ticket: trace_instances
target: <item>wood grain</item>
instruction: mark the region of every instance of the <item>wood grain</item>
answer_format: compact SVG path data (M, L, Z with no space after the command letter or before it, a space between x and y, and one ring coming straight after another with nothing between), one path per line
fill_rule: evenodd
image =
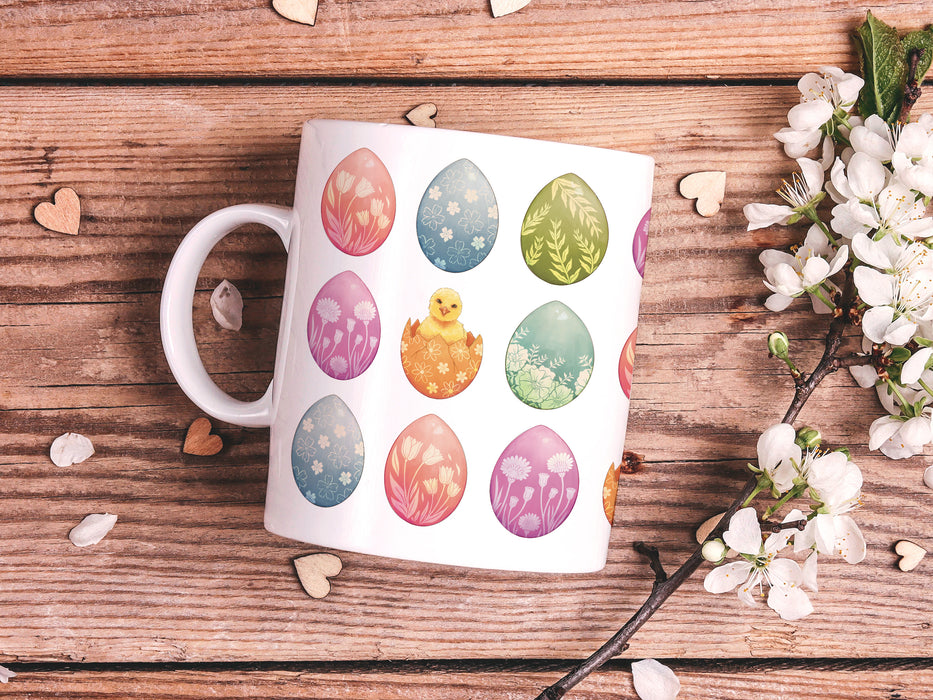
M3 689L5 697L52 698L124 698L130 695L155 700L183 700L191 697L288 699L345 700L498 700L505 698L531 698L558 676L560 668L540 670L541 664L530 663L523 668L478 669L472 672L430 664L397 668L392 664L365 669L339 664L329 668L316 667L253 671L219 668L213 670L43 671L24 670ZM695 700L799 700L803 698L831 697L835 700L888 700L929 697L933 692L933 669L926 663L844 665L837 670L815 665L755 664L725 666L711 662L701 668L678 661L668 661L683 686L679 697ZM628 664L611 664L610 669L594 674L568 696L576 700L636 700Z
M784 229L746 232L740 208L746 201L768 201L789 163L768 135L782 125L793 87L339 87L8 87L0 88L0 262L0 663L39 661L123 662L304 661L416 659L574 658L590 653L642 602L651 578L630 544L640 538L658 545L668 568L687 555L696 525L728 504L761 429L780 419L793 385L764 351L767 331L781 326L801 350L802 365L819 353L819 326L799 304L779 317L764 311L757 253L792 240ZM186 427L199 413L175 386L161 353L157 320L161 281L174 248L194 221L223 205L251 201L291 203L300 122L313 116L400 122L412 106L430 100L438 104L444 127L545 138L649 153L658 165L627 448L646 455L645 470L622 478L608 566L598 575L548 576L457 569L340 553L345 567L326 600L312 601L301 591L290 560L315 549L276 537L261 529L268 433L215 424L227 447L220 456L194 457L180 453ZM865 450L866 428L879 411L875 399L840 373L815 397L800 419L817 423L829 441L850 445L865 474L865 507L857 514L870 545L865 563L822 562L816 614L798 623L782 622L763 606L747 610L732 596L710 596L698 578L685 585L634 640L629 658L925 657L930 649L933 596L926 560L913 573L898 572L891 547L898 538L933 543L929 491L921 484L923 458L891 462ZM243 399L258 397L270 379L285 257L273 234L246 230L225 239L203 267L194 311L202 356L221 387ZM62 183L78 188L86 211L81 236L64 238L40 229L31 219L31 208ZM720 214L703 220L676 191L682 175L704 168L728 171L727 194ZM210 317L209 294L225 276L244 293L244 327L238 335L220 330ZM88 435L98 450L93 460L59 470L46 457L52 438L68 429ZM118 525L102 543L84 552L67 543L67 530L88 511L118 513ZM156 673L149 689L173 698L174 686ZM54 683L96 683L95 675L78 672ZM464 676L466 687L512 681ZM119 673L100 692L118 693Z
M129 3L107 0L25 2L14 0L0 5L0 77L63 78L294 78L420 80L659 80L796 79L822 65L857 66L850 35L865 19L866 5L848 0L802 0L794 3L660 0L621 2L614 0L536 0L518 13L493 19L488 0L337 0L321 3L314 27L292 23L276 14L268 0L165 0L155 3ZM919 0L877 3L870 8L886 22L905 31L923 28L929 6Z

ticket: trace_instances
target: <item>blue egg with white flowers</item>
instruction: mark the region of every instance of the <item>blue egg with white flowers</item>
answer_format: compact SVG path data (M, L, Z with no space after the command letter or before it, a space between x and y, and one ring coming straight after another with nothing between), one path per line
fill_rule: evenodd
M433 265L445 271L457 273L473 269L487 257L495 242L498 230L499 218L497 201L491 185L480 169L468 159L460 159L441 170L426 189L418 209L416 227L419 245L427 258Z

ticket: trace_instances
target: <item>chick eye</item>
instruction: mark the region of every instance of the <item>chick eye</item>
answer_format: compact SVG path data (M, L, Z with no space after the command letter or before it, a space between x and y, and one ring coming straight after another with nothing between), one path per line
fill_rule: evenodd
M458 308L458 305L456 304L452 304L451 308Z
M435 300L437 304L443 304L442 299L438 298Z

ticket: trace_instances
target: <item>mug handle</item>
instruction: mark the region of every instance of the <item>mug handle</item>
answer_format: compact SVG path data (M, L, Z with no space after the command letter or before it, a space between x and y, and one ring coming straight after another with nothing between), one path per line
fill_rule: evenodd
M197 347L193 328L192 307L198 275L202 266L213 247L225 236L238 227L250 223L261 224L275 231L288 251L291 230L292 210L286 207L256 204L245 204L227 207L212 213L195 225L185 237L175 253L166 275L161 301L160 318L162 344L170 368L178 384L191 401L214 418L234 424L249 427L267 427L271 425L272 407L272 382L259 400L249 402L234 399L217 387L203 366Z

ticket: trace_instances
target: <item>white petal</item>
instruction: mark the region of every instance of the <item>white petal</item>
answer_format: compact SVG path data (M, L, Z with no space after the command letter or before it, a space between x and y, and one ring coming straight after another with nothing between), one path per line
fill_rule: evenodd
M800 447L795 444L796 433L791 425L784 423L779 423L771 426L762 433L757 443L758 466L767 471L773 470L779 463L788 459L793 459L799 463L801 454Z
M831 490L841 484L847 468L848 462L846 455L840 452L831 452L810 461L806 474L808 485L822 494Z
M830 175L830 182L832 188L826 188L832 198L837 204L841 204L855 197L855 194L852 192L845 174L845 164L842 159L836 158L831 168Z
M798 131L817 129L830 119L833 113L833 106L827 102L820 100L811 100L813 101L803 102L791 108L788 113L788 122L791 128Z
M903 345L910 341L917 330L917 324L913 322L905 316L901 316L893 321L885 331L883 338L884 341L893 345L898 346ZM881 307L885 309L890 307Z
M860 265L854 272L854 281L861 299L871 306L882 306L890 304L894 301L895 278L872 268Z
M0 665L0 683L7 683L9 679L16 677L16 673Z
M885 335L889 326L893 320L894 312L893 308L889 306L879 306L869 309L864 313L862 321L862 329L865 336L875 343L881 343L885 342ZM857 269L865 269L861 267Z
M922 373L926 368L926 364L933 353L933 348L921 348L910 357L903 365L901 372L901 382L905 384L915 384L920 378Z
M55 466L64 467L83 462L95 453L94 447L88 438L80 434L68 432L58 437L53 442L50 449L50 457Z
M730 520L728 528L723 536L724 542L739 553L756 555L760 552L762 545L762 535L757 513L753 507L747 507L737 511Z
M879 161L890 161L894 150L886 136L876 133L866 126L860 126L852 129L850 137L850 141L853 148L858 152L865 153Z
M631 664L635 692L641 700L673 700L680 692L681 684L671 669L653 659L645 659Z
M798 584L793 586L772 586L768 596L768 605L779 614L782 619L790 621L798 620L812 613L814 609L808 595Z
M848 515L835 516L836 540L836 553L841 555L848 563L853 564L859 563L865 558L867 551L866 542L855 521Z
M933 439L931 432L930 418L919 416L907 420L903 425L900 432L900 437L906 444L918 447L918 452Z
M833 554L835 549L835 533L834 516L820 512L814 519L815 523L815 534L817 551L824 554Z
M808 194L811 199L816 195L821 192L824 178L824 170L822 164L818 161L807 158L798 158L797 163L801 170Z
M243 301L240 293L236 287L225 278L215 289L210 298L210 304L214 318L221 327L228 330L240 331L242 325L242 319Z
M778 293L776 293L769 296L765 302L765 307L771 311L778 312L782 311L788 307L793 300L793 297L788 296Z
M856 152L848 164L846 172L850 188L859 199L874 200L884 188L888 172L879 160L865 153Z
M796 270L789 265L779 264L768 269L767 273L775 287L775 291L791 296L798 295L804 291L801 283L801 279Z
M849 249L847 245L842 245L829 265L829 271L825 277L829 277L837 273L847 263L849 256Z
M869 450L876 450L898 432L903 424L903 422L892 416L883 416L873 421L869 429Z
M807 524L803 531L797 533L794 540L794 552L798 553L812 548L815 543L816 523L811 519Z
M823 257L811 257L804 263L802 280L797 283L808 289L817 286L831 274L831 269L829 264ZM843 246L847 255L847 248Z
M817 576L818 570L818 553L814 550L807 558L801 568L802 576L801 587L809 590L813 592L818 592Z
M113 528L117 520L117 516L110 514L92 514L85 517L80 524L73 528L69 534L69 538L75 546L84 547L96 544L102 540Z
M762 575L760 571L755 571L748 579L745 583L738 588L737 595L740 601L746 605L752 607L756 606L755 595L763 596L761 589Z
M794 256L782 251L771 249L766 249L759 254L759 260L765 268L773 267L779 264L786 264L792 266L797 262Z
M733 562L716 567L709 572L704 580L704 588L709 592L716 594L723 593L731 590L741 583L745 581L752 569L752 565L746 561Z
M865 365L853 366L849 367L849 372L861 388L870 388L875 385L879 378L877 372L873 366L867 364Z
M743 206L743 212L746 218L749 222L747 230L749 231L768 227L775 224L786 224L794 213L793 209L785 205L781 205L758 203L750 203Z

